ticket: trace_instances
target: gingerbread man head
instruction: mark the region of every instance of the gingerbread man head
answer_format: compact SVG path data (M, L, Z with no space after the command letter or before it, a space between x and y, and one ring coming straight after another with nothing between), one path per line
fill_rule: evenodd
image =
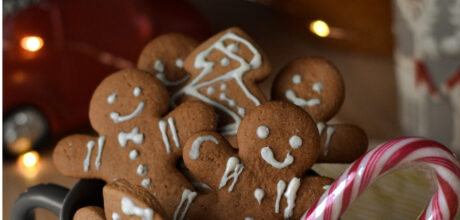
M306 171L315 163L319 154L320 146L318 133L315 124L309 115L300 108L287 102L268 102L254 109L245 116L239 128L237 136L239 152L235 152L226 140L215 132L201 132L192 136L185 145L183 155L185 164L199 179L210 186L215 192L200 196L191 204L189 218L235 219L259 219L300 218L303 213L324 191L323 186L330 184L332 180L324 177L314 176L305 176Z
M298 108L283 102L269 102L264 107L254 109L241 123L237 137L238 143L242 143L239 149L239 156L248 168L254 170L258 170L257 174L261 179L271 173L275 176L282 177L300 176L314 164L319 154L319 137L316 131L316 127L307 113Z
M343 80L336 67L326 60L318 57L308 57L304 58L299 58L292 61L283 68L277 76L274 82L272 90L272 98L275 100L285 100L295 104L305 109L316 121L323 122L327 121L337 113L343 103L345 90Z
M90 104L89 115L92 127L100 134L107 133L117 133L120 129L124 130L138 126L145 120L150 117L157 116L157 118L161 116L167 112L169 108L168 101L168 94L166 89L149 75L136 70L125 70L118 73L110 75L102 81L93 94ZM151 85L146 84L151 82Z
M176 33L162 35L154 39L146 45L140 55L137 65L139 69L146 71L156 76L168 89L171 92L175 91L178 87L189 79L190 75L184 70L184 61L188 54L199 44L196 40L190 37Z
M165 206L165 217L171 217L174 212L173 206L179 203L182 191L193 188L175 166L181 156L183 143L193 134L200 131L213 131L217 125L215 113L211 107L198 101L184 103L167 114L169 103L167 90L153 75L137 70L123 70L107 77L97 88L90 103L90 122L100 137L95 137L87 135L73 135L65 138L59 142L54 151L53 158L55 164L59 171L68 176L80 178L98 178L110 182L114 179L123 178L133 184L141 185L152 193L160 203Z
M366 151L368 143L366 134L362 129L354 125L348 124L341 124L329 125L325 123L334 116L339 110L344 100L344 83L342 78L336 67L325 59L317 57L304 57L293 60L282 69L275 79L272 89L272 98L275 100L285 100L301 107L313 117L317 124L318 130L321 136L321 147L320 151L319 162L352 162L360 156Z

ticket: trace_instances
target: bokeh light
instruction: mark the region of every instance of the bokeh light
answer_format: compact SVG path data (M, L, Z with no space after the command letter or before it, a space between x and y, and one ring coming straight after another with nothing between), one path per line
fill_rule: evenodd
M22 38L20 42L21 47L26 50L31 52L35 52L39 50L43 47L44 43L43 39L41 37L35 36L28 36L23 38Z
M13 153L17 155L18 155L31 149L32 147L32 143L30 139L25 137L18 137L9 147L8 145L8 150Z
M329 36L330 32L330 30L329 25L325 22L321 20L316 20L311 22L309 28L310 26L310 31L316 35L320 37L325 37Z
M24 166L29 168L34 167L36 166L39 160L39 154L35 151L31 151L26 153L21 156L22 158L22 162L24 165Z

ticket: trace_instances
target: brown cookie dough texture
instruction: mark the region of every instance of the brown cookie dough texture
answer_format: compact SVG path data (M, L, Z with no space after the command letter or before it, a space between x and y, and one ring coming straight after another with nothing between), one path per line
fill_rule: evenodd
M191 51L198 46L198 41L190 37L181 34L174 33L162 35L154 39L145 46L139 57L137 67L140 69L150 73L157 77L167 88L171 92L175 91L178 87L189 79L190 75L184 70L184 61Z
M309 207L320 197L332 180L326 177L314 176L304 176L305 172L315 163L319 155L320 147L320 138L317 131L316 125L307 112L300 108L290 103L282 101L266 102L255 108L244 117L240 125L237 136L239 149L238 154L222 136L214 132L200 132L194 135L185 143L183 156L184 162L193 174L213 189L213 193L198 196L190 205L186 218L191 219L281 219L285 218L299 219Z
M180 201L183 190L194 189L176 167L177 162L182 156L182 147L191 135L200 131L214 131L217 125L216 116L212 108L200 101L188 102L180 105L168 113L169 105L168 92L161 82L151 75L141 71L132 69L119 71L107 77L96 89L91 100L89 115L92 126L100 136L80 135L74 135L66 137L59 142L54 150L53 155L54 164L61 173L67 176L78 178L97 178L110 182L115 179L123 178L133 184L143 186L163 205L165 213L164 217L169 219L174 215L175 207Z
M74 216L74 220L85 220L89 219L102 220L106 219L115 220L129 219L156 220L162 220L162 215L164 215L164 211L152 195L143 187L131 184L125 180L117 180L103 187L104 209L94 206L85 207L78 210Z
M315 57L304 57L293 60L282 69L275 79L272 88L272 99L288 101L301 107L311 115L317 123L317 127L321 137L321 149L318 162L345 163L351 162L355 160L367 150L368 142L367 136L363 130L355 125L347 124L335 124L329 125L325 123L334 116L339 110L344 100L345 93L343 80L339 72L335 66L323 58Z
M185 60L185 68L190 74L190 79L175 92L172 95L171 99L174 104L178 104L190 100L201 100L214 107L219 117L219 132L226 136L232 136L236 135L238 127L243 117L252 109L267 101L259 87L255 84L269 76L270 70L270 65L265 54L261 50L259 46L243 31L238 28L231 28L217 34L195 48Z
M89 220L87 219L94 220L105 220L104 210L100 207L94 206L89 206L78 209L77 212L74 214L73 219L74 220Z

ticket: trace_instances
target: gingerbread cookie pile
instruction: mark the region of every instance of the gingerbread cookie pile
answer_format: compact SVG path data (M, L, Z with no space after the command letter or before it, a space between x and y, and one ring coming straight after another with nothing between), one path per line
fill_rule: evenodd
M298 219L319 197L333 180L311 174L309 170L314 163L321 162L335 163L351 162L367 150L367 138L362 129L353 125L343 124L326 124L338 111L344 99L344 87L342 78L335 67L324 59L311 57L296 59L283 68L275 80L272 89L272 101L268 100L256 84L270 76L270 66L267 57L250 37L239 28L229 28L200 44L191 38L177 34L168 34L156 38L145 47L140 56L137 69L122 70L107 77L95 91L90 104L89 115L92 126L99 136L73 135L60 140L54 151L53 158L56 168L65 175L77 178L96 178L105 180L108 184L104 189L104 209L97 207L85 207L76 212L75 219L158 219L286 219L293 218Z

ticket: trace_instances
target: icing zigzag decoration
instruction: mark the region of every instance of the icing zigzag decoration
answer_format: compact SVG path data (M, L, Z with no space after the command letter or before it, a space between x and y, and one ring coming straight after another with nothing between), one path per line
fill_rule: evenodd
M224 135L236 135L237 130L242 118L248 112L255 107L265 102L266 100L261 90L257 87L256 82L263 80L269 75L270 70L270 66L265 55L246 33L237 28L230 28L214 36L196 48L185 60L184 67L191 75L190 79L176 92L172 96L172 101L174 105L192 99L199 99L216 108L218 112L220 119L219 131Z

